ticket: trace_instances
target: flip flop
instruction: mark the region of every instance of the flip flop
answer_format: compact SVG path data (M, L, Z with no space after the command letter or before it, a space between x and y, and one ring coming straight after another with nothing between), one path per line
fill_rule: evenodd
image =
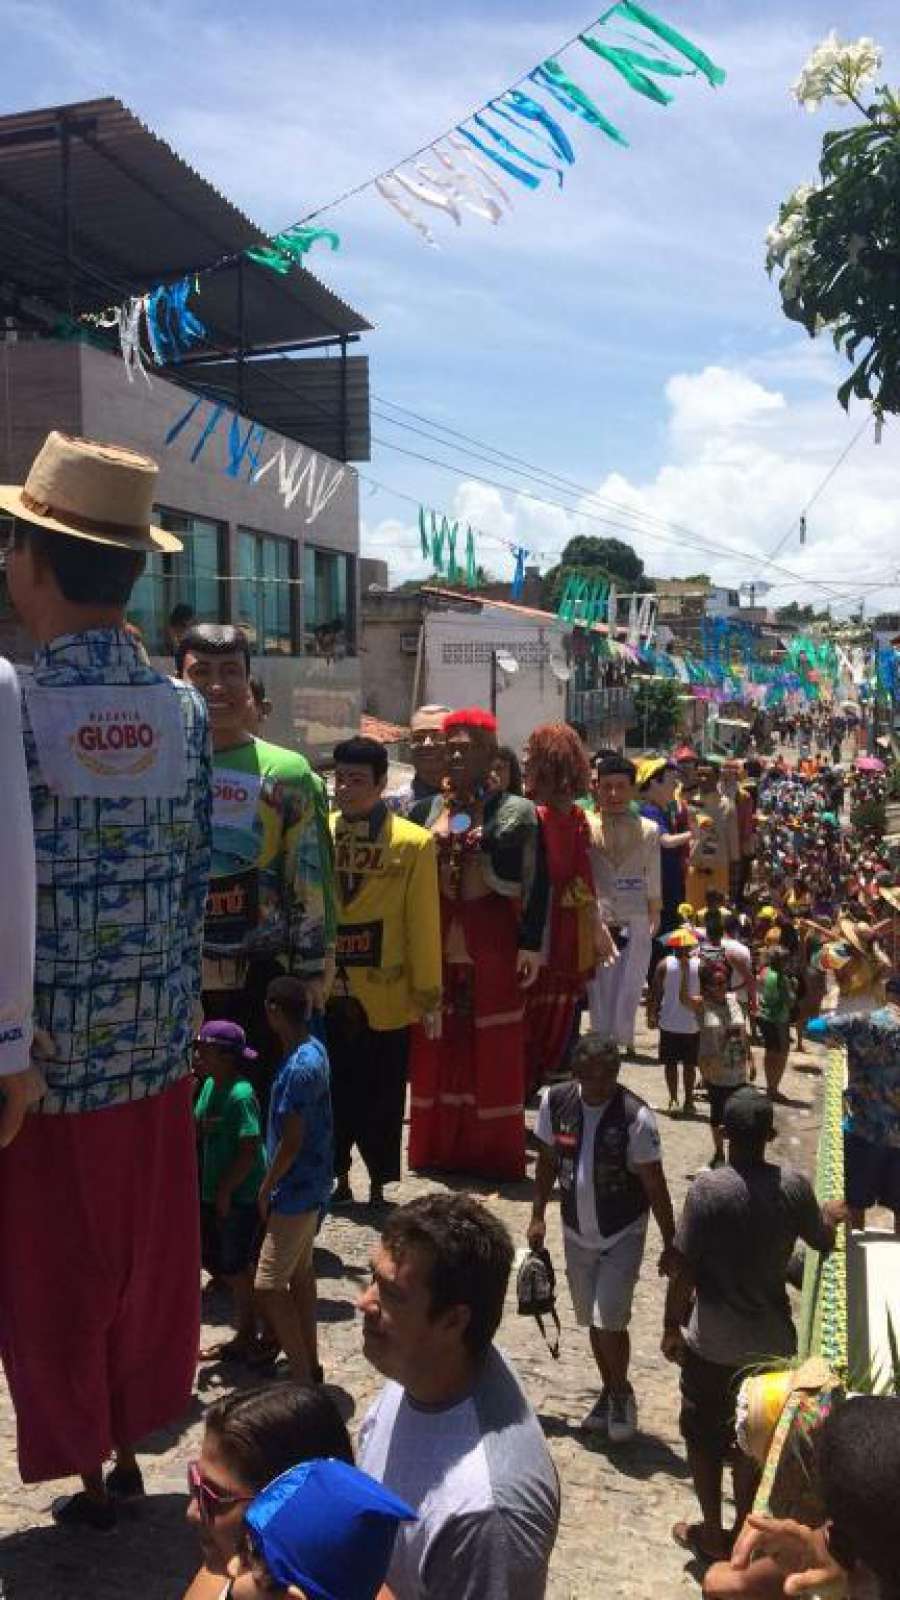
M252 1347L245 1342L237 1338L232 1339L203 1349L199 1352L198 1361L202 1363L226 1360L244 1360L250 1354Z
M727 1540L720 1551L708 1552L702 1544L702 1525L680 1521L673 1525L671 1532L674 1541L682 1548L690 1552L697 1560L708 1565L720 1560L728 1560L728 1551Z

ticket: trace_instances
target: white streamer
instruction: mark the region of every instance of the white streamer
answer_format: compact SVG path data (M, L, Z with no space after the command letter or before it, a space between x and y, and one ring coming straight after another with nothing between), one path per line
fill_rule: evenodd
M508 210L513 210L512 202L506 191L487 166L475 153L471 146L456 134L449 134L446 139L450 146L474 168L481 178L487 182L491 188L499 194Z
M437 188L419 182L399 170L395 170L391 175L395 182L405 189L412 197L421 203L438 209L451 216L457 226L461 226L461 219L458 208L452 199Z
M437 249L437 244L430 230L414 210L392 187L393 173L385 177L376 179L375 184L376 189L383 199L411 226L418 232L428 245Z
M446 188L458 203L469 211L494 225L500 222L504 214L501 205L483 190L472 175L459 169L445 153L435 147L434 153L446 170L442 174L435 173L421 163L416 163L416 170L430 183Z

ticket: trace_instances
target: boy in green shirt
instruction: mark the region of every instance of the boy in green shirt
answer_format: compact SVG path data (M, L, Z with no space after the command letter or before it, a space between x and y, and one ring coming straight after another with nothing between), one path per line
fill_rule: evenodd
M266 1171L260 1112L255 1093L244 1070L245 1063L256 1059L256 1052L247 1047L243 1029L231 1021L204 1022L195 1044L195 1069L202 1082L193 1112L200 1132L201 1176L202 1261L207 1271L222 1278L233 1294L236 1334L233 1339L202 1354L205 1360L251 1354L256 1344L253 1284L259 1223L257 1195Z

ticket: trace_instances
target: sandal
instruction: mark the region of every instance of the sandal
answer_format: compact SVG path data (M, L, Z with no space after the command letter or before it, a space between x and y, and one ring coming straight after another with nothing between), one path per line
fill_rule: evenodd
M724 1533L722 1548L714 1552L707 1551L702 1542L703 1529L702 1524L681 1521L674 1524L671 1531L673 1539L680 1547L688 1551L699 1561L708 1565L720 1560L727 1560L729 1555L729 1543Z
M238 1337L200 1350L198 1360L201 1363L218 1361L243 1360L250 1356L254 1347Z

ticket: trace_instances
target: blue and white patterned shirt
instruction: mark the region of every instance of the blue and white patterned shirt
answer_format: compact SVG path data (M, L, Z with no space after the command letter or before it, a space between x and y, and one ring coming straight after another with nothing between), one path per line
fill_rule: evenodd
M36 653L33 674L23 676L23 730L34 823L37 875L35 1025L51 1035L56 1055L42 1065L49 1089L40 1109L44 1114L89 1112L157 1095L189 1072L191 1031L200 988L200 964L211 838L211 762L206 705L188 685L171 684L181 716L185 749L176 751L180 788L173 798L67 798L47 786L28 700L29 688L80 691L126 685L158 692L170 682L142 660L129 634L115 629L99 628L55 639Z

